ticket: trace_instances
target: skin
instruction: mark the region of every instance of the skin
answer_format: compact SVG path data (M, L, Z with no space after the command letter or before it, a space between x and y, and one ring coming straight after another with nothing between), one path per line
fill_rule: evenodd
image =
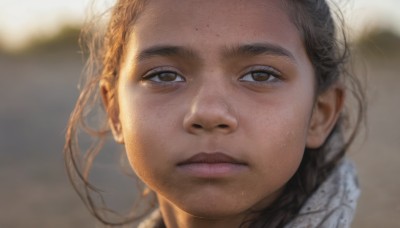
M129 160L137 175L157 194L164 221L168 227L238 227L251 210L268 206L279 194L282 188L298 169L306 146L317 147L321 145L332 128L342 107L343 95L341 87L334 87L322 95L315 97L315 76L298 31L291 22L278 0L264 1L260 0L244 1L153 0L148 3L144 11L133 26L117 86L117 100L110 96L114 88L104 83L102 89L105 106L114 108L110 115L110 121L116 141L125 144ZM222 152L240 161L244 164L223 175L197 176L181 168L178 164L200 152L207 153Z

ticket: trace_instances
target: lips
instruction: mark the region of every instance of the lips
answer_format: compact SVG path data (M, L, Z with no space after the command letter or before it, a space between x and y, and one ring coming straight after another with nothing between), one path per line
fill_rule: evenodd
M177 164L177 168L184 175L197 178L218 179L232 177L236 176L243 172L247 170L248 166L245 162L241 161L223 153L218 152L216 153L199 153Z
M223 153L218 152L216 153L201 153L197 154L182 162L178 163L178 166L183 165L194 164L199 163L210 164L227 163L236 164L240 164L245 165L245 163Z

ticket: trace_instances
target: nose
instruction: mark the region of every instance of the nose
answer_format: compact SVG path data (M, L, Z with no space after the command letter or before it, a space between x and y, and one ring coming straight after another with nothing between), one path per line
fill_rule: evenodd
M217 92L207 91L206 89L202 89L192 100L191 103L190 108L184 118L184 122L183 124L186 131L192 134L200 134L205 133L218 132L224 134L228 134L234 132L237 128L238 124L238 120L234 110L226 96L221 93Z

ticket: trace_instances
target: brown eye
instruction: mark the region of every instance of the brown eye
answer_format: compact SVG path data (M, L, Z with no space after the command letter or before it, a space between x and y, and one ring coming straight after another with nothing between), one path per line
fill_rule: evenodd
M159 72L158 77L160 80L161 81L168 81L168 82L176 80L176 79L178 75L176 73L170 72L162 72L164 73L160 73Z
M278 82L280 79L281 81L280 74L269 68L268 69L264 69L252 71L246 74L239 79L240 81L256 83L271 83Z
M179 75L175 72L169 71L163 71L165 72L161 72L153 73L149 75L144 77L145 80L162 83L165 82L182 82L184 81L183 77Z
M266 81L267 81L271 78L269 77L273 77L270 73L264 72L260 72L260 71L258 72L253 72L252 71L251 76L254 81L261 81L259 82Z

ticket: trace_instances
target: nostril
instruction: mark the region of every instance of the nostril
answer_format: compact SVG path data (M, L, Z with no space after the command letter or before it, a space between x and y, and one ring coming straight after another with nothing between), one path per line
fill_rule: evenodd
M192 124L193 128L200 129L203 127L199 124L193 124L193 126Z
M206 130L219 129L228 129L231 127L227 124L222 124L214 125L214 127L203 126L202 124L197 124L195 123L191 125L192 129L197 129L201 130L202 129Z

